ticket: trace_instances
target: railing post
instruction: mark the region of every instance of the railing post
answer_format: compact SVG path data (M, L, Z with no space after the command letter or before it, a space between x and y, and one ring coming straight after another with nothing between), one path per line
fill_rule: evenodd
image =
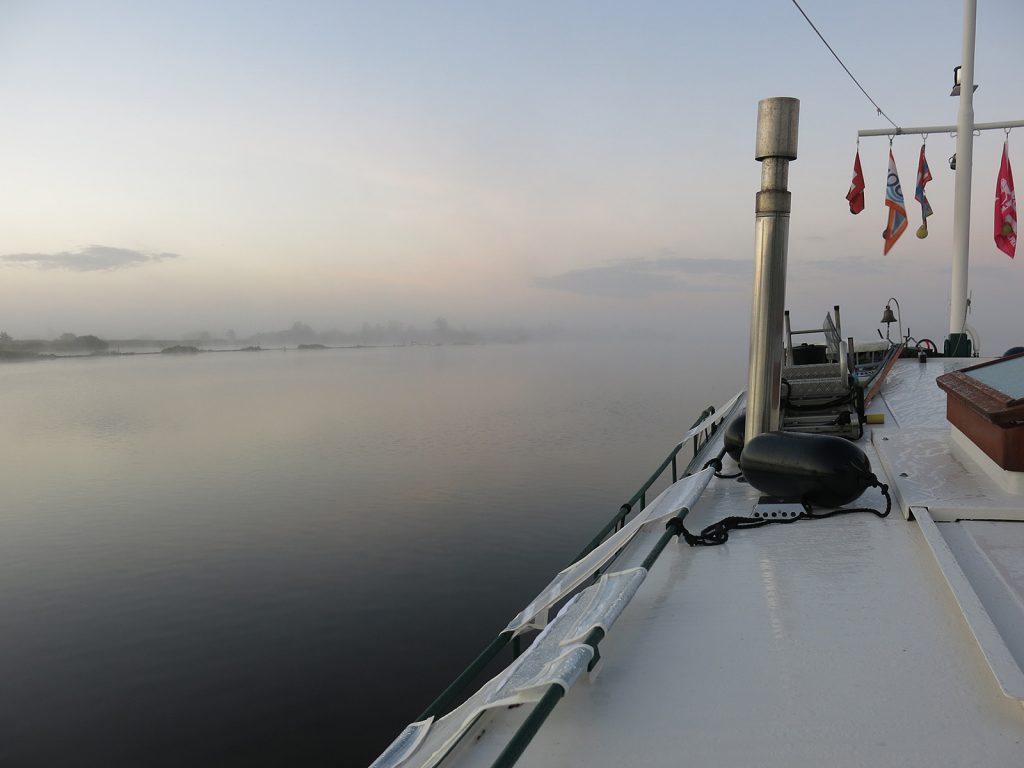
M785 340L784 353L784 365L794 365L793 356L792 333L789 310L785 310L784 315Z
M759 101L755 158L762 163L761 191L756 195L755 269L752 300L748 393L745 438L747 442L762 433L778 429L781 388L781 372L783 353L783 321L785 305L785 288L791 196L788 190L788 166L797 156L799 100L787 97L775 97Z

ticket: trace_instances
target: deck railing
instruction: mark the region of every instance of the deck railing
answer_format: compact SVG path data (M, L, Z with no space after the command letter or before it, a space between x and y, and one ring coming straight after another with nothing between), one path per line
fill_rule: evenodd
M522 635L504 629L423 712L416 720L420 721L447 712L474 680L497 656L500 651L511 641L513 658L518 657L521 651ZM629 513L643 510L647 505L647 493L671 467L671 482L679 480L679 454L690 441L681 441L670 452L642 486L621 506L617 512L594 537L569 563L574 564L594 550L609 536L624 526ZM694 472L694 463L705 444L717 431L721 422L716 419L708 428L692 437L693 455L683 471L684 477ZM713 406L708 406L689 428L693 429L717 412Z

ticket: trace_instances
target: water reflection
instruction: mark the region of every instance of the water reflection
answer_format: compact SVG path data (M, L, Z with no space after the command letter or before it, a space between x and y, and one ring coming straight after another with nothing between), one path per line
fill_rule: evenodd
M0 368L7 410L0 447L6 502L0 512L0 670L6 686L0 701L0 762L7 764L192 764L367 763L550 578L647 475L703 406L722 399L720 382L695 379L678 357L656 347L520 346L377 349L57 361Z

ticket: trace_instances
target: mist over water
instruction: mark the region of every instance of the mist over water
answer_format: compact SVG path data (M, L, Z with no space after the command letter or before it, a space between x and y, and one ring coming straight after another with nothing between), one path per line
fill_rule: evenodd
M264 351L64 359L0 365L0 765L367 765L631 496L705 406L721 404L745 384L758 163L752 155L757 101L782 92L801 98L799 159L792 164L786 301L795 328L815 328L832 304L841 304L843 334L870 339L891 296L900 318L894 332L941 343L948 329L955 176L942 159L956 149L941 135L931 141L930 234L882 255L888 153L881 137L863 144L867 209L852 218L846 199L856 130L885 125L796 14L765 3L611 4L580 12L575 4L335 3L208 3L37 3L0 3L3 174L0 201L0 356L121 351L262 346ZM811 15L869 92L909 126L952 122L948 66L960 59L957 4L819 3ZM987 355L1024 343L1020 268L993 245L991 199L1004 138L990 131L975 141L969 331L982 331ZM1022 2L977 19L978 121L1005 119L1004 107L1024 102L1024 49L1006 29L1021 27ZM879 17L893 39L915 39L926 16L935 35L915 53L913 88L893 76L891 57L872 55ZM903 135L892 150L908 183L919 137ZM411 344L401 348L270 351L270 347L311 343L331 346ZM716 62L695 78L680 78L698 60ZM774 56L763 56L764 39L788 41Z
M6 409L0 445L6 501L0 514L0 672L6 684L0 702L2 764L212 765L368 764L634 492L705 405L718 404L740 388L746 350L697 351L666 343L592 343L327 350L63 360L0 366Z

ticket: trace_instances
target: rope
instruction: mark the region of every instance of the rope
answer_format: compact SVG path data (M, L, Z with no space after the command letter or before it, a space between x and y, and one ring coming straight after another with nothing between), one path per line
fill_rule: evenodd
M899 131L899 127L878 105L857 80L849 69L836 53L828 42L807 15L796 0L792 0L793 3L805 19L833 56L864 95L872 104L876 108L877 114L883 117L895 128Z
M714 476L721 479L736 479L742 476L742 471L732 474L726 475L721 473L723 468L722 459L727 450L724 447L719 454L715 457L706 462L702 469L706 469L710 467L714 469Z
M880 482L875 475L870 474L871 484L867 487L878 487L886 500L886 509L882 511L867 507L841 508L815 514L811 505L802 499L803 512L788 518L770 518L730 516L706 527L697 535L692 534L680 523L682 537L691 546L715 546L723 544L729 539L729 531L756 528L771 524L789 524L804 520L823 519L843 514L862 513L870 513L883 519L890 514L892 502L888 486Z

